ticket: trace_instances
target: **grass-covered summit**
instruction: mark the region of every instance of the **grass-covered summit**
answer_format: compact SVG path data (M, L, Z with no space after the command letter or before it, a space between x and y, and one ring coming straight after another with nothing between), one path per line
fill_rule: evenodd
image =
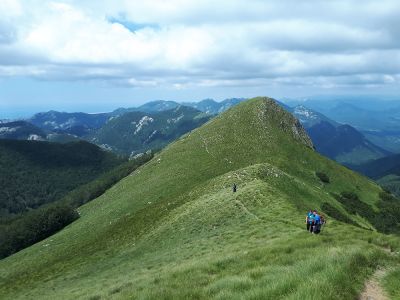
M0 262L0 294L6 299L40 298L45 299L208 299L354 299L362 289L364 282L380 264L383 268L390 262L393 268L384 279L390 292L395 295L398 257L387 253L386 247L398 252L399 240L376 232L371 220L353 210L347 214L340 193L357 194L359 207L378 211L381 189L371 181L317 154L300 123L271 99L257 98L243 103L214 118L201 127L187 134L155 156L152 160L121 181L99 198L79 208L81 218L57 234ZM318 237L307 233L304 224L305 210L311 208L329 208L328 225ZM326 174L330 183L324 183L316 176L316 172ZM234 182L238 185L238 193L233 193L231 187ZM336 221L334 216L354 225Z

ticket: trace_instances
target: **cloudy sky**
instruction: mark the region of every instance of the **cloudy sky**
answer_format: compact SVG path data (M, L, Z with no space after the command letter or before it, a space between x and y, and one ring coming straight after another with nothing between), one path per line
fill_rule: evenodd
M51 109L71 111L81 110L91 112L110 110L120 106L134 106L153 99L192 100L211 98L247 97L262 95L277 97L306 97L316 95L396 95L400 90L400 7L398 0L303 0L218 0L108 0L79 1L13 0L0 0L0 117L14 117Z

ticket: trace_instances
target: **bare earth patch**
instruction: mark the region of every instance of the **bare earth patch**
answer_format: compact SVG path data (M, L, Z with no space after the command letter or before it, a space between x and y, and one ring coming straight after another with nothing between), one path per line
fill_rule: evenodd
M379 279L383 277L385 273L385 271L381 269L378 269L373 275L365 284L365 285L364 289L359 298L359 300L387 300L389 299L382 288L379 283Z

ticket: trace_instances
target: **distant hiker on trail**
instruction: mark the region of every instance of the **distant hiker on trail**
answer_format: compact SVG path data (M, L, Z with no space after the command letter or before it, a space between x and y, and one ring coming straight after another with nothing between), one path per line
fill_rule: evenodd
M237 190L237 186L235 182L233 185L233 192L235 193Z

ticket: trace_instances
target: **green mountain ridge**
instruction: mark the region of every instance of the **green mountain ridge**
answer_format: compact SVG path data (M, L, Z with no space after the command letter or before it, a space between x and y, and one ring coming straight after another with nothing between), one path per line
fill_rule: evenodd
M400 197L400 154L395 154L368 162L357 166L350 166L355 170L375 180L382 186Z
M357 171L359 171L369 177L374 179L378 179L384 176L390 175L392 174L396 175L400 175L400 154L392 155L372 161L366 163L356 168Z
M34 125L24 121L13 121L11 122L6 122L0 123L0 139L4 139L27 140L46 140L46 136L47 136L46 132L39 128Z
M179 106L171 110L167 110L153 113L141 112L128 112L111 119L94 134L88 137L90 141L102 146L104 148L115 152L129 155L133 155L153 149L160 149L178 138L183 134L193 129L198 127L210 119L210 116L206 115L200 111L190 107L183 106Z
M125 108L119 108L115 110L110 114L115 115L121 115L127 112L139 111L141 112L152 113L164 111L174 109L180 106L185 106L194 108L203 112L210 115L214 115L220 113L241 102L246 100L243 98L231 98L218 102L213 99L204 99L198 102L184 102L180 103L175 101L159 100L151 101L137 107Z
M385 235L375 232L374 227L362 214L348 212L335 195L345 191L356 193L363 204L376 212L379 206L381 189L373 182L316 153L309 137L296 119L269 98L257 98L239 104L182 137L168 146L149 162L118 183L99 198L81 207L79 219L54 236L5 259L0 262L0 291L4 299L42 298L47 299L258 299L355 299L360 292L365 281L379 265L390 263L394 269L400 261L386 252L383 246L399 251L399 237ZM327 203L338 214L347 216L357 227L331 219L319 237L305 232L304 219L306 209L326 207ZM323 184L314 173L323 171L330 179L330 184ZM238 193L233 193L231 187L234 182L238 185ZM388 287L395 281L391 272L388 278Z
M365 163L365 162L380 158L390 155L391 153L375 145L369 141L358 131L350 125L341 125L335 126L325 121L323 121L308 128L307 131L313 141L317 151L322 154L342 164L349 165L353 165Z
M34 122L44 130L47 134L37 135L31 127L36 127L25 122L28 129L22 131L22 133L32 131L30 134L18 134L8 133L6 129L14 131L14 127L5 127L3 136L16 139L38 139L59 142L68 142L83 139L93 142L104 148L119 154L132 155L152 149L159 149L188 131L203 124L207 119L206 115L212 116L220 113L244 101L242 98L233 98L218 102L212 99L206 99L199 102L185 102L181 104L174 101L157 100L146 103L138 107L128 108L120 108L110 113L89 114L85 113L69 113L53 111L37 114L29 120ZM366 139L364 135L352 126L339 124L322 114L303 105L291 107L277 101L278 104L298 118L309 134L318 152L345 165L355 165L391 154L390 152ZM165 123L168 113L172 115L168 119L173 119L177 117L174 112L176 108L187 111L186 123L181 126L171 126ZM156 119L159 121L148 127L153 130L144 130L139 135L132 126L139 122L141 117L150 117L149 121ZM204 113L201 123L196 118L197 114L191 107ZM370 131L365 134L369 137L377 135L382 135L382 131ZM0 138L2 138L2 129L0 124ZM388 132L387 138L391 139ZM145 127L149 125L147 121Z

